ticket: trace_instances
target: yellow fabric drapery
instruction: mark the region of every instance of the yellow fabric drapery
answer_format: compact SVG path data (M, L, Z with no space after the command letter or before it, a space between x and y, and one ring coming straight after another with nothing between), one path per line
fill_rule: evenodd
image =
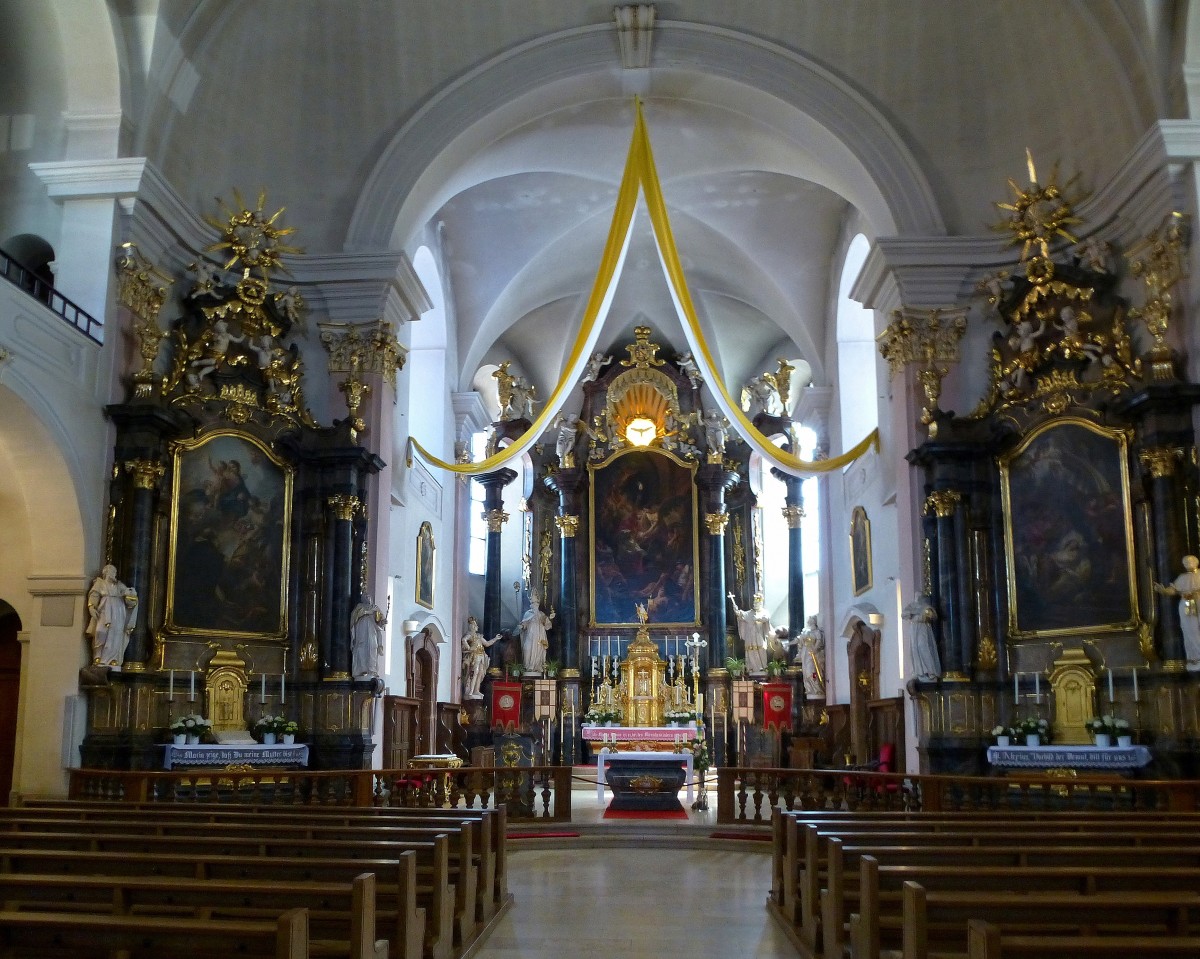
M610 306L632 232L639 189L645 197L660 260L686 338L702 374L711 385L717 404L754 450L778 468L795 475L811 475L840 468L857 459L872 447L878 448L878 429L874 430L857 445L839 456L809 463L775 446L768 438L758 431L731 397L722 378L716 372L715 363L696 316L673 237L644 120L641 101L635 97L636 115L634 130L606 244L580 328L563 373L540 414L520 440L481 461L468 464L449 463L429 453L416 439L410 437L407 459L410 466L413 448L429 463L459 474L471 475L492 472L524 453L541 435L560 410L590 356Z

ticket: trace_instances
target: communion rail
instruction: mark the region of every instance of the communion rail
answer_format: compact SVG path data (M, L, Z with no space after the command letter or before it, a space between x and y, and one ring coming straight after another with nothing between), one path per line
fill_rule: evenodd
M220 802L265 805L325 805L484 809L506 804L510 821L571 821L572 766L535 766L482 768L318 771L266 769L151 772L71 769L69 795L71 799L150 803ZM1200 812L1200 780L1140 780L1109 776L1050 778L1043 776L970 777L891 774L856 771L726 767L715 770L717 822L770 825L772 810L903 811L1084 811L1107 812L1157 811Z

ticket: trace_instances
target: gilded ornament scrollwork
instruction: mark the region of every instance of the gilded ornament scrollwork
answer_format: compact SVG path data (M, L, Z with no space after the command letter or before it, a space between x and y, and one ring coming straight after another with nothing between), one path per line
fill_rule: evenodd
M1143 321L1154 342L1147 354L1153 380L1168 381L1176 378L1176 356L1166 340L1173 304L1172 289L1186 276L1186 255L1190 237L1189 217L1175 211L1167 217L1159 228L1152 231L1126 253L1132 275L1142 280L1145 287L1145 300L1142 307L1130 311L1131 319Z
M980 670L993 670L997 668L998 662L998 656L995 643L991 636L985 636L980 640L977 657L977 665Z
M948 489L933 491L926 498L922 511L924 515L929 515L932 511L938 519L949 517L953 515L962 499L962 495L959 491Z
M502 531L504 525L510 517L508 513L501 508L486 511L481 514L487 525L489 532L494 533L498 533Z
M746 548L744 532L740 516L734 515L732 523L732 552L734 568L735 586L738 592L744 591L746 576Z
M340 521L352 521L356 512L360 509L361 502L357 496L345 494L335 494L328 497L326 501L335 518Z
M922 388L924 404L918 421L927 428L931 438L937 435L937 415L943 380L949 372L949 364L959 361L959 345L967 326L967 309L906 309L893 311L893 322L877 337L881 354L887 360L892 377L910 363L918 366L917 378Z
M781 511L789 529L797 529L801 528L805 512L801 506L795 505L785 505Z
M384 320L379 320L373 323L354 325L339 323L319 323L321 343L329 353L329 369L331 373L350 373L355 365L362 374L381 374L395 390L397 370L403 370L407 357L407 351L397 340L393 324Z
M704 517L704 521L707 531L712 535L723 535L729 520L729 514L723 513L706 513Z
M1174 475L1177 465L1183 461L1184 450L1180 448L1158 447L1150 447L1139 452L1139 461L1146 472L1154 479L1159 479Z
M138 489L155 489L165 474L166 469L165 465L153 460L134 459L125 462L124 466L127 473L132 476L134 487Z
M168 288L175 282L141 254L136 245L132 242L121 245L116 264L118 272L118 293L120 300L136 318L131 330L137 339L143 368L134 373L135 398L148 398L158 395L163 385L163 378L154 373L153 367L158 355L162 341L168 334L159 327L159 316L168 294Z
M555 524L563 538L572 538L576 536L579 527L580 517L573 515L561 515L554 518Z

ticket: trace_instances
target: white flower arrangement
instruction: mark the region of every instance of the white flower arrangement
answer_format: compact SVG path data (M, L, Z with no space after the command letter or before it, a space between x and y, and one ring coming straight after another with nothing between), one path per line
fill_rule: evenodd
M669 710L664 713L664 719L669 722L688 723L696 719L696 715L693 711L685 710Z
M169 727L171 734L178 735L182 734L200 736L208 732L211 728L211 722L198 714L189 714L175 719Z
M1129 722L1112 714L1095 717L1086 721L1085 725L1088 730L1094 734L1105 734L1113 736L1125 735L1129 734L1131 728Z

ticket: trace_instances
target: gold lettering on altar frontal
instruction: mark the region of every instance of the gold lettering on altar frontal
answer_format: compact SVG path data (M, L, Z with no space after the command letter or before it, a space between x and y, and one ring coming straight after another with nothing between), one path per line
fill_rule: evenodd
M481 515L486 522L489 532L494 533L498 533L502 531L504 525L510 517L509 514L502 509L499 508L483 512Z
M790 505L782 507L782 514L786 521L789 529L797 529L801 527L801 522L805 515L803 508L796 505Z
M932 510L938 518L946 518L953 515L962 499L961 493L955 490L944 489L933 492L926 498L923 509L923 514L928 515Z
M555 525L559 528L562 538L572 538L576 536L578 529L580 520L578 516L570 515L563 515L554 517Z
M361 505L358 497L344 494L335 494L327 498L327 504L332 510L337 520L350 522Z
M729 519L728 513L706 513L704 517L704 521L708 532L713 535L723 535Z
M152 460L134 459L124 463L125 470L132 475L135 488L140 489L154 489L165 474L165 466Z
M1143 467L1153 479L1160 479L1170 476L1175 473L1177 463L1182 461L1184 451L1180 448L1158 447L1152 447L1141 451L1138 456Z

